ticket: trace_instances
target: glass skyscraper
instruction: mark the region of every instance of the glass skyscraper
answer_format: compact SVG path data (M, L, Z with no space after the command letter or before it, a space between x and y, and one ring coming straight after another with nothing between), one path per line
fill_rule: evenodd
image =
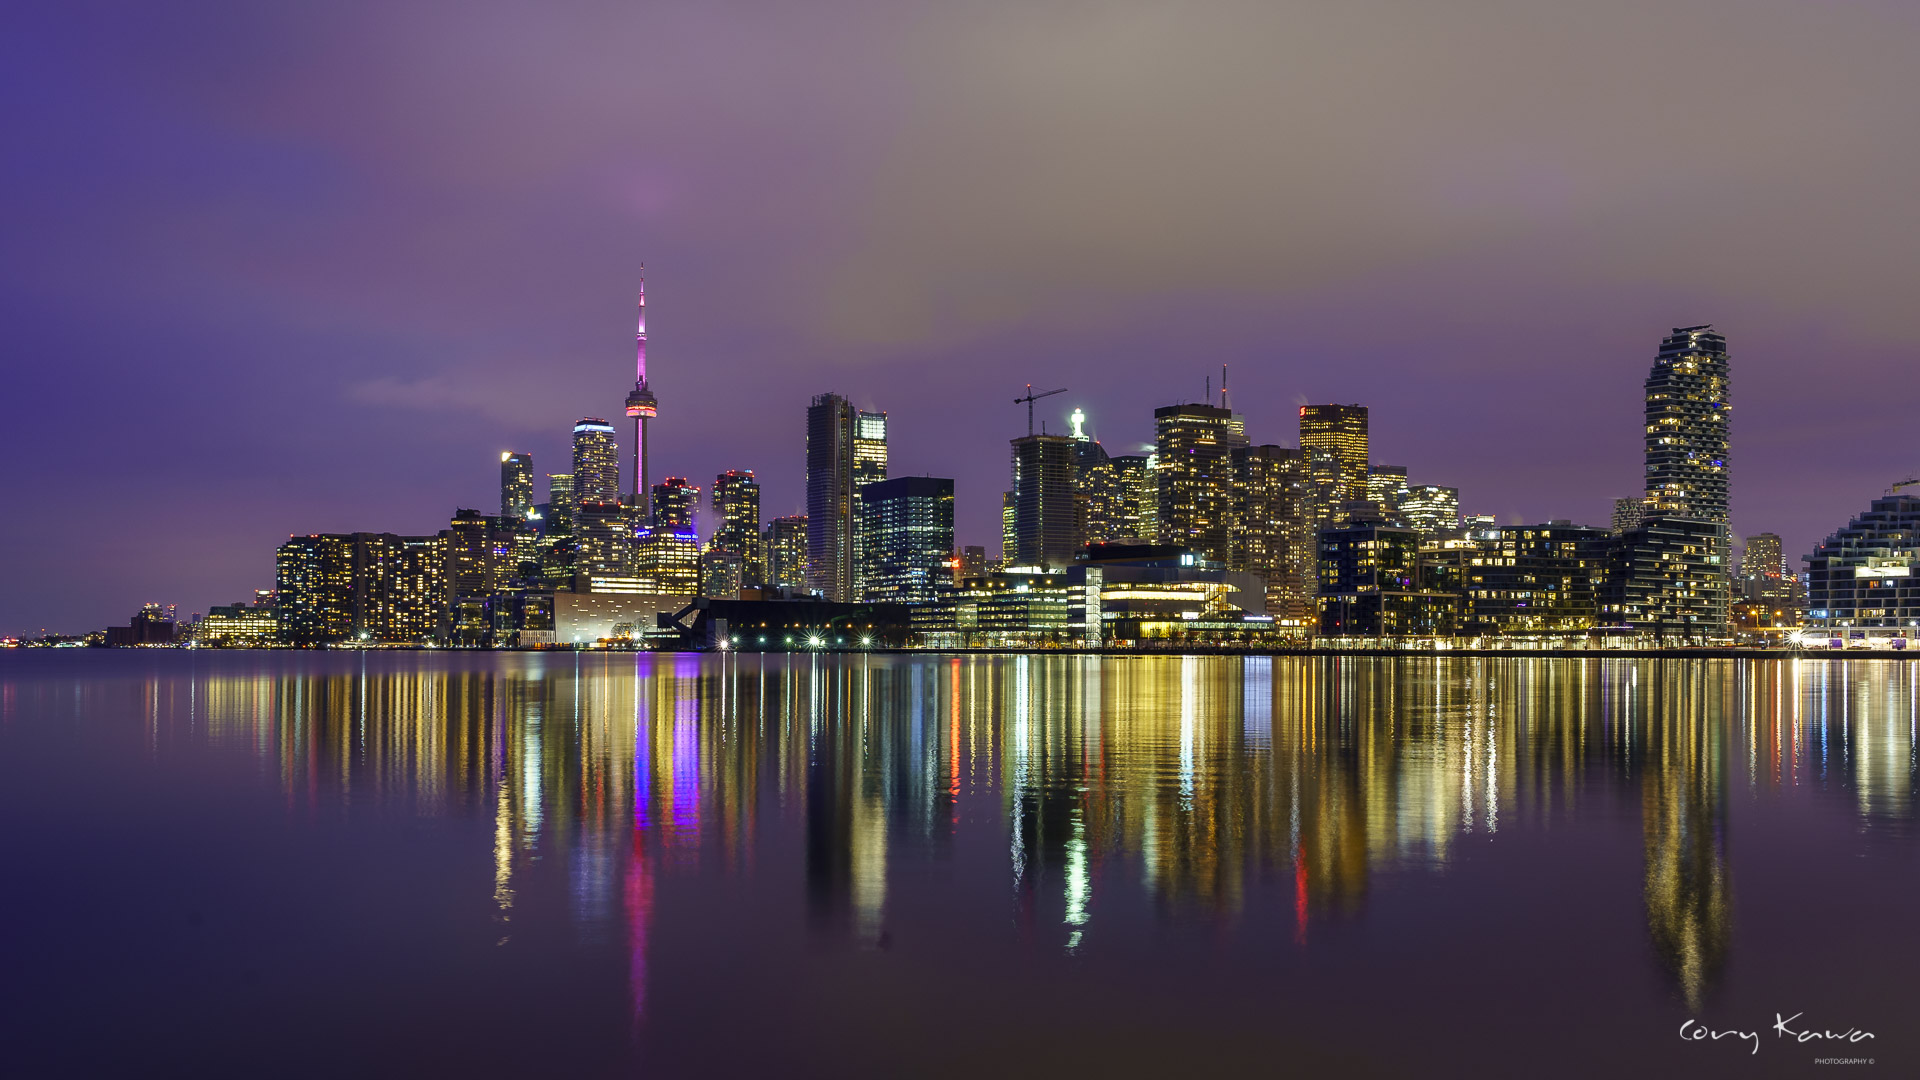
M856 409L845 397L830 393L815 396L808 409L807 436L808 585L829 600L846 602L858 599L861 562L859 542L859 490L866 484L887 479L887 414Z
M954 541L953 483L952 479L908 476L866 485L861 492L862 523L861 534L866 563L863 579L863 599L873 602L926 603L951 582L950 562Z

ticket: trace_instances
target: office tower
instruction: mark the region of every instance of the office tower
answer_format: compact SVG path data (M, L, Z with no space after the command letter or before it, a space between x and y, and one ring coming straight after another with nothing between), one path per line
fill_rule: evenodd
M591 503L620 504L617 444L613 426L605 420L588 417L577 422L573 429L573 452L572 491L575 506Z
M1000 563L1003 567L1016 564L1016 518L1014 493L1010 490L1003 492L1001 528Z
M1626 497L1614 499L1611 521L1611 528L1616 534L1638 527L1647 517L1647 501L1645 497Z
M1028 435L1012 440L1013 565L1060 569L1070 566L1081 547L1074 491L1074 440L1064 435Z
M1367 486L1367 501L1373 502L1384 515L1396 516L1403 502L1410 492L1407 476L1407 469L1403 466L1381 465L1369 467Z
M807 433L808 585L830 600L848 603L858 597L860 568L858 494L860 486L887 478L886 413L857 410L842 396L830 393L816 396L809 405Z
M1645 384L1646 454L1647 516L1670 516L1728 524L1729 368L1726 340L1708 324L1675 329L1663 342Z
M711 494L711 503L717 526L708 544L707 552L730 551L740 557L743 586L756 586L768 581L760 518L760 489L751 470L730 470L717 475Z
M767 562L766 583L773 586L799 589L806 588L809 580L807 561L809 536L807 515L778 516L769 523L764 538L765 551Z
M1231 448L1244 442L1244 435L1236 430L1230 410L1203 404L1182 404L1155 410L1158 499L1158 542L1185 546L1204 559L1224 563L1229 560L1231 507Z
M862 526L861 533L866 563L863 575L863 600L870 602L899 603L928 603L948 584L954 539L953 483L952 479L905 476L867 485L861 489Z
M1460 524L1458 489L1434 485L1410 485L1401 498L1398 517L1407 525L1426 535L1457 529Z
M649 467L650 422L657 414L657 400L648 383L647 359L646 314L644 287L644 265L642 263L638 305L636 382L625 403L625 413L634 423L634 463L632 473L632 490L628 502L639 525L651 524L651 510L646 500L649 494Z
M474 647L492 644L491 600L503 577L500 555L496 545L495 520L474 510L462 508L456 511L447 530L443 531L445 558L445 592L449 607L447 638L449 644Z
M1123 504L1123 539L1130 538L1138 543L1153 543L1157 537L1158 505L1157 473L1154 458L1146 455L1118 455L1110 460L1122 492Z
M634 538L630 575L637 579L639 591L672 596L693 596L699 594L702 574L702 558L697 535L691 527L657 523L653 526L641 528ZM656 494L662 489L662 485L655 485Z
M525 453L503 452L501 456L501 468L500 515L518 520L526 520L533 507L533 470L531 454Z
M668 477L651 489L651 506L655 525L691 530L696 528L695 516L700 492L697 486L693 485L685 477Z
M1807 625L1825 632L1830 643L1911 646L1920 633L1920 539L1920 495L1901 494L1913 481L1895 485L1885 496L1872 501L1867 511L1852 518L1846 526L1825 538L1806 559L1808 570Z
M547 527L550 531L556 528L570 529L574 517L573 474L549 474L549 499L546 515Z
M627 508L620 503L580 502L575 509L576 518L572 532L575 572L592 576L623 576L630 570L635 531Z
M1306 517L1306 484L1300 451L1275 445L1234 447L1229 451L1233 482L1230 543L1228 569L1256 574L1264 584L1266 611L1282 617L1299 618L1306 616L1314 590L1314 551L1312 537Z
M1366 501L1369 470L1368 410L1363 405L1302 405L1299 416L1300 429L1299 444L1316 482L1315 521L1322 526L1342 520L1346 503Z

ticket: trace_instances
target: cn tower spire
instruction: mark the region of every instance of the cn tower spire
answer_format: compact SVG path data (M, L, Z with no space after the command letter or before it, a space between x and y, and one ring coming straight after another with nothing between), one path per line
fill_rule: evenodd
M648 448L650 420L657 415L657 400L649 388L646 360L646 316L644 286L644 264L642 264L638 310L636 381L633 391L626 398L626 415L634 421L634 440L633 489L628 503L638 510L640 525L651 525Z

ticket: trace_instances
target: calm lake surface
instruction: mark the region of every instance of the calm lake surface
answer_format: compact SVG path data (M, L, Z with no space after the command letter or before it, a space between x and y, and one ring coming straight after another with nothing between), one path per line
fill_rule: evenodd
M5 868L0 1071L10 1075L1141 1075L1826 1076L1815 1057L1874 1057L1864 1076L1920 1076L1920 836L1914 831L1918 665L1908 661L974 656L754 656L21 650L0 656L0 862ZM1858 1044L1794 1043L1771 1030L1777 1012L1801 1029L1874 1032ZM1677 1034L1687 1020L1761 1035L1687 1044Z

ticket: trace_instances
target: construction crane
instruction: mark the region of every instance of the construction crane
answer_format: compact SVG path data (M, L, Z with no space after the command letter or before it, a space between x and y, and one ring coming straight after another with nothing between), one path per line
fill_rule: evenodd
M1902 488L1911 486L1920 485L1920 475L1917 475L1891 485L1888 489L1886 494L1890 495L1897 494Z
M1027 395L1013 400L1015 404L1025 403L1028 407L1029 436L1034 435L1033 401L1066 392L1067 388L1061 388L1034 394L1032 384L1026 384Z

